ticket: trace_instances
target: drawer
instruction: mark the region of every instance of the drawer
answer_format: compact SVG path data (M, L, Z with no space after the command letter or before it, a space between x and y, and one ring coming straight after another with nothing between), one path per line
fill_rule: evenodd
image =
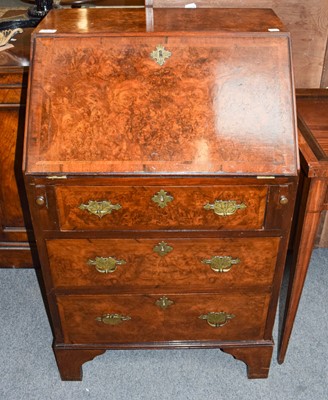
M1 85L0 88L0 104L20 104L22 100L22 89L21 87L13 88L1 88ZM25 103L25 98L24 98L23 102ZM24 95L25 96L25 92Z
M23 86L24 86L24 73L11 73L5 74L7 73L1 73L0 76L0 88L3 87Z
M145 186L133 187L80 187L56 186L56 194L59 217L60 230L114 230L127 229L136 230L195 229L218 230L222 229L235 230L247 230L262 229L264 221L268 188L264 186L229 186L171 187Z
M216 341L252 340L263 339L270 295L246 294L224 296L208 294L165 294L161 295L112 295L84 296L72 295L58 296L57 300L65 343L99 343L110 344L167 341L192 341L203 340Z
M52 277L56 288L75 287L97 287L105 286L113 291L131 290L143 288L148 291L152 288L187 288L194 290L199 288L212 290L213 288L223 290L235 287L269 286L272 284L280 238L274 237L262 238L206 239L201 238L185 239L168 238L164 240L154 239L56 239L47 241L47 247Z

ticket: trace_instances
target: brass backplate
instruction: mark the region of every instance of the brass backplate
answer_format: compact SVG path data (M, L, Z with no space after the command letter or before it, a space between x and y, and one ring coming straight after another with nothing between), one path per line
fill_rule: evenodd
M237 201L233 200L216 200L213 204L207 203L204 207L205 210L212 210L216 215L225 217L228 216L233 215L236 211L240 209L241 210L246 208L247 207L244 203L238 204L237 205Z
M154 245L153 251L158 254L158 255L162 257L163 256L167 255L169 253L173 250L173 247L169 246L168 244L163 241L162 241L155 246Z
M105 200L106 201L98 201L90 200L89 199L88 204L81 204L78 209L85 210L86 210L91 214L95 215L101 218L108 214L111 214L113 210L118 210L122 208L120 204L113 204L109 201Z
M230 320L236 317L234 316L236 315L225 313L227 312L210 312L206 314L198 317L201 319L206 320L209 325L216 328L224 326Z
M108 273L112 273L117 269L117 265L122 265L126 264L126 260L118 260L113 257L97 257L94 259L89 259L87 263L88 265L92 266L96 267L95 268L98 272L107 274Z
M202 260L202 263L205 264L210 265L211 269L215 272L228 272L231 270L232 266L237 264L241 262L239 258L233 258L230 256L214 256L210 259L206 259Z

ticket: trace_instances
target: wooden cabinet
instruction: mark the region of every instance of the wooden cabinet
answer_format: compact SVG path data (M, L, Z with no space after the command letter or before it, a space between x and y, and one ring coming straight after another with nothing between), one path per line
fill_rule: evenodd
M219 348L246 362L249 378L265 378L268 374L273 346L272 333L285 258L297 183L297 150L289 36L271 10L172 10L106 10L58 10L50 12L33 34L33 69L30 76L28 117L24 164L26 185L55 337L54 350L63 380L81 380L81 364L108 349L141 348Z
M37 264L37 259L34 251L32 260L31 248L35 248L25 192L23 178L21 170L25 113L26 93L29 58L30 29L27 29L21 36L14 47L6 51L0 52L0 129L1 135L0 158L0 247L0 267L30 267Z
M320 218L328 209L328 117L327 113L328 103L328 90L308 89L310 90L298 90L297 95L297 109L299 132L299 143L301 166L297 205L294 216L294 233L292 242L293 254L290 267L290 276L284 322L282 326L282 330L278 360L282 364L285 358L289 341L310 262L316 236L320 227Z

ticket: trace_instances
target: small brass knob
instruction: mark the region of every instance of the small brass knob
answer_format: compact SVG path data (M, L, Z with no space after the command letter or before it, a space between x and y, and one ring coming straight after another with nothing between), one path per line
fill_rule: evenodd
M289 201L287 197L285 196L281 196L280 199L280 204L284 205L288 204L288 200Z
M45 204L45 200L44 196L38 196L35 201L38 206L43 206Z

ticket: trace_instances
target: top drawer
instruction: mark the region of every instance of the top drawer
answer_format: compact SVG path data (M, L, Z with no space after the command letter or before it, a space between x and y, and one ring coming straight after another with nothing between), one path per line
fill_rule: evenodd
M111 187L97 186L93 187L77 186L56 186L55 191L59 224L60 230L137 230L194 229L206 229L251 230L263 228L268 188L265 186L255 186L195 186L191 187L177 186L162 187L158 186L121 186Z

